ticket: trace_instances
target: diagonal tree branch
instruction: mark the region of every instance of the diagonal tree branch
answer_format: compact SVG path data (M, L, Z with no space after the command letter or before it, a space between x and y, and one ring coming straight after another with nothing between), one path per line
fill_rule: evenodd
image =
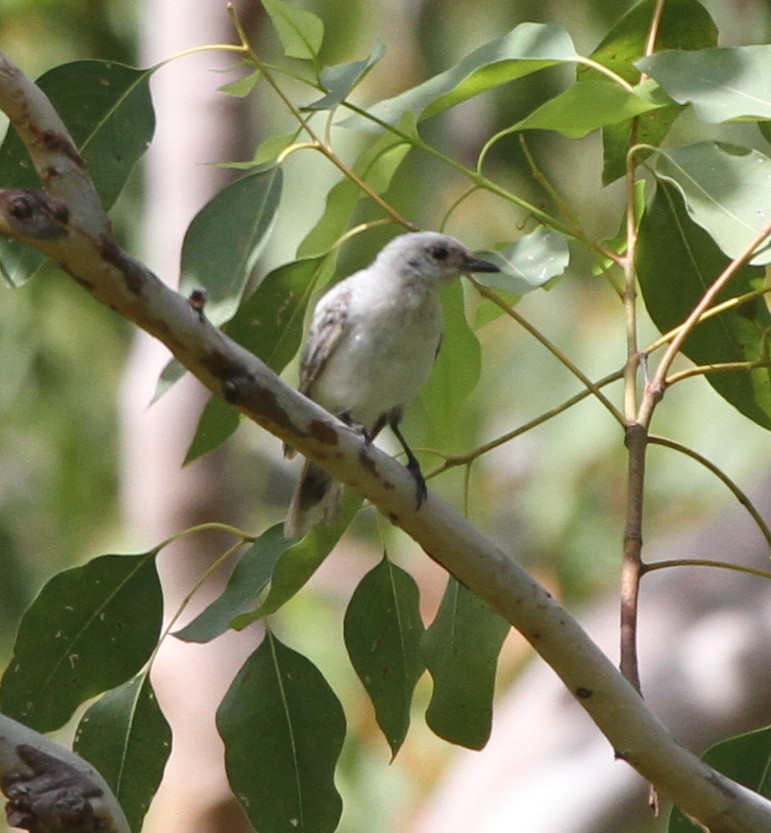
M0 234L29 244L54 260L93 296L162 341L205 386L241 410L248 417L328 470L333 476L361 492L391 521L401 527L432 557L487 602L524 635L560 678L608 739L617 757L626 761L681 808L715 833L771 833L771 803L715 772L681 746L647 708L637 693L570 615L531 577L448 505L432 494L418 512L414 505L414 481L403 466L375 446L365 446L360 436L278 378L261 362L210 324L195 304L171 290L150 271L119 248L71 139L43 94L6 59L0 56L0 103L25 142L45 189L41 191L0 190Z

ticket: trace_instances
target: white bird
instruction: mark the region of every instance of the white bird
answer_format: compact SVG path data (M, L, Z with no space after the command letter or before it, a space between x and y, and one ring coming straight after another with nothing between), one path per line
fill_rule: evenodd
M418 508L426 497L426 487L419 464L398 428L403 409L420 391L429 378L442 338L442 307L437 292L463 272L498 272L498 266L477 258L455 238L434 231L402 234L388 242L370 266L337 283L319 300L314 311L301 362L299 390L348 424L359 427L369 442L388 423L407 454L407 467L416 479ZM306 461L289 507L283 533L288 538L301 536L323 519L330 520L336 511L342 488L317 464ZM285 448L286 457L294 452Z

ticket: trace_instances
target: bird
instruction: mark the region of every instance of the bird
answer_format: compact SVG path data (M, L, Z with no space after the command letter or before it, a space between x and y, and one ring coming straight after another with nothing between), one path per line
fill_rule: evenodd
M400 234L389 241L367 267L338 282L321 297L314 309L301 360L299 391L360 432L368 444L388 424L405 451L408 469L416 481L418 510L428 494L419 463L399 428L404 407L418 395L430 376L441 343L443 328L440 289L464 273L501 271L495 264L478 258L454 237L438 232L422 231ZM343 487L316 463L306 460L289 506L284 525L285 538L299 538L321 522L334 518ZM285 445L285 456L292 457L293 450Z

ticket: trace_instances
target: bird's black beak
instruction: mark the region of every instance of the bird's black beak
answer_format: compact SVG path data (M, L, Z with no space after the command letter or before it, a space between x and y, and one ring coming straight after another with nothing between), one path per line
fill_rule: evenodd
M466 271L471 272L493 273L500 272L500 268L496 265L488 261L471 257L473 258L466 259L465 267Z

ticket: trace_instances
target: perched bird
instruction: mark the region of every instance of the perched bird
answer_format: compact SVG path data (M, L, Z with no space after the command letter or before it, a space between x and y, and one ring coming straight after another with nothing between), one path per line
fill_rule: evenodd
M360 429L369 442L386 424L391 427L407 455L407 467L416 479L418 508L426 497L426 487L418 462L398 428L403 409L420 391L429 378L442 338L442 307L437 293L442 287L465 272L498 272L498 266L477 258L453 237L433 231L402 234L391 240L368 267L337 283L320 299L314 311L301 362L299 390L344 421ZM323 519L329 520L336 510L342 488L321 467L307 460L290 504L284 528L285 537L301 536Z

